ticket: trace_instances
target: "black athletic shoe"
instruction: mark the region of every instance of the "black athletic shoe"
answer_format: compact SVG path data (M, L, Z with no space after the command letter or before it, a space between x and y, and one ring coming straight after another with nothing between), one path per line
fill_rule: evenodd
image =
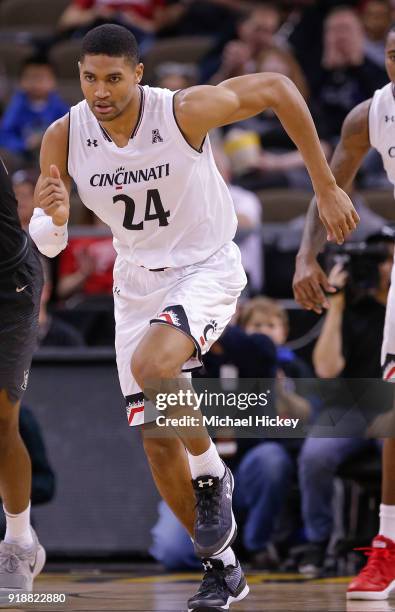
M196 515L194 533L194 545L196 554L202 558L208 558L219 554L232 544L237 534L237 528L232 509L232 495L234 487L234 480L231 471L225 465L225 473L222 479L208 475L199 477L192 482L197 502L196 507Z
M202 582L198 591L188 602L188 612L203 612L228 610L231 603L240 601L246 597L249 592L249 588L239 562L235 566L231 566L224 567L222 561L214 559L203 559L203 566L205 571Z

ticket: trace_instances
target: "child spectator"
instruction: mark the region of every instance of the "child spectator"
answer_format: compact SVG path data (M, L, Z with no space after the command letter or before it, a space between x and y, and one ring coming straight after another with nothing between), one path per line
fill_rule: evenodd
M53 68L45 57L37 55L29 58L24 63L20 77L18 88L5 110L0 127L0 146L17 157L20 164L33 163L37 160L43 134L50 124L68 112L69 108L56 91L56 78Z

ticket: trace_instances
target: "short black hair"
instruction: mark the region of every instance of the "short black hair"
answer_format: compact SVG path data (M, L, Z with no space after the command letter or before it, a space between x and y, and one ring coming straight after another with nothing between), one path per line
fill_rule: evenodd
M80 58L81 63L86 55L107 55L113 57L125 57L133 64L139 63L139 54L138 45L135 36L126 28L122 26L114 24L105 24L94 28L87 32L83 39Z
M53 66L48 58L48 56L42 53L35 53L25 58L21 66L20 75L22 75L25 69L29 68L31 66L42 66L46 67L50 70L55 74L54 66Z

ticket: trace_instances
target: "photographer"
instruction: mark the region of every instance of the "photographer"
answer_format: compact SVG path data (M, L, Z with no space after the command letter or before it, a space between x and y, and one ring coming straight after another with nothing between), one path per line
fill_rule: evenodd
M347 412L348 405L356 404L366 418L370 411L378 408L371 405L369 394L369 379L381 379L380 356L387 299L390 283L394 249L393 237L383 233L370 236L364 245L347 245L344 251L349 251L347 267L340 263L335 263L327 280L337 291L328 297L329 304L322 329L313 354L313 364L317 375L321 378L342 378L341 390L347 389L348 393L333 394L333 405L326 401L334 416L338 408L342 431L337 438L307 437L299 458L299 474L302 497L302 509L308 543L298 568L303 574L318 575L324 564L326 549L331 535L333 518L332 501L334 477L340 464L352 455L368 447L377 448L377 441L364 438L351 411ZM354 437L342 437L348 424ZM362 393L355 403L355 389ZM365 389L361 379L368 379ZM354 384L346 379L358 379Z
M350 272L340 263L335 263L329 275L328 281L338 291L329 297L329 306L322 330L313 354L313 364L317 375L322 378L332 378L340 375L344 378L381 378L380 357L386 305L390 283L393 258L393 240L390 236L375 234L367 239L364 253L362 245L355 249L350 248Z

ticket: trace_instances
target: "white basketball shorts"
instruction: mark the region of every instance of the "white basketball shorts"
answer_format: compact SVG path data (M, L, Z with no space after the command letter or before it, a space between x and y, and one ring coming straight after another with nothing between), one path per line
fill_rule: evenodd
M166 269L162 271L152 271L133 264L118 256L114 269L114 307L116 327L116 336L115 343L118 371L122 392L126 400L128 423L132 426L148 422L144 418L144 394L131 375L131 359L136 348L151 325L156 324L170 325L191 337L195 345L195 353L183 368L183 376L189 376L192 370L201 366L201 357L219 337L235 312L237 300L246 283L246 276L241 263L240 251L235 243L230 242L204 261L184 267Z

